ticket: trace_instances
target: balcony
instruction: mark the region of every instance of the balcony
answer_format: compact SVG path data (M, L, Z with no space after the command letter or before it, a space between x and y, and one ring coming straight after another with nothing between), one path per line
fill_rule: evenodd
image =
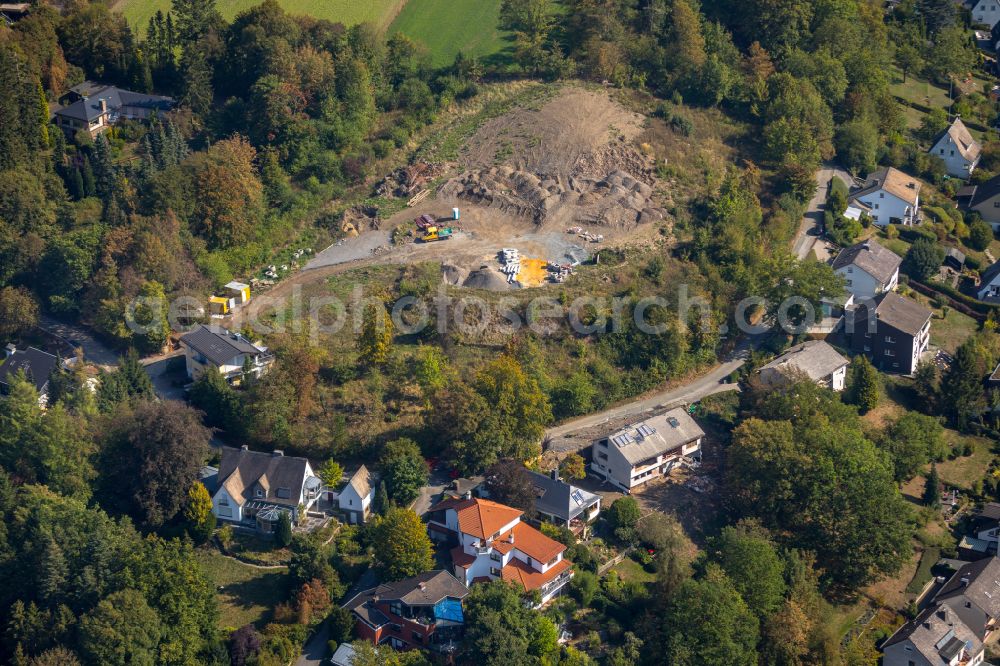
M567 584L573 575L572 569L570 569L561 574L551 581L547 583L540 588L541 594L544 596Z

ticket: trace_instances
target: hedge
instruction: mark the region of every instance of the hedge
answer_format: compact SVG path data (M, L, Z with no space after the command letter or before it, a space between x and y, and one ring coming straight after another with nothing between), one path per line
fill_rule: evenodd
M922 283L910 278L907 284L916 291L930 297L940 295L947 298L954 309L973 318L982 323L991 312L1000 314L1000 307L992 304L985 303L969 296L946 284L936 283L932 286Z

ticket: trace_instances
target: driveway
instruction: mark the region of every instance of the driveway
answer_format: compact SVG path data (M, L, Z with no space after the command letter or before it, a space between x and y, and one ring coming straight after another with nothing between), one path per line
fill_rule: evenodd
M38 325L40 329L58 338L70 347L82 347L86 360L106 368L117 367L120 354L99 340L90 332L83 327L63 322L43 314L39 319Z
M328 622L324 621L307 641L299 658L294 662L294 666L319 666L330 656L329 645L329 629ZM362 575L350 588L339 603L344 603L363 590L369 589L377 585L379 581L374 569L368 569Z
M183 387L187 382L186 372L182 363L174 362L176 367L171 371L171 361L177 358L183 358L183 352L179 351L172 354L148 359L143 359L142 363L153 384L155 392L160 399L165 400L185 401L186 397Z
M450 480L446 471L432 471L427 485L421 488L420 493L409 507L419 516L423 516L433 503L437 501L442 493L449 484Z
M695 402L709 395L739 389L737 384L725 383L729 376L744 364L750 348L759 341L754 340L741 344L729 360L684 385L663 390L643 398L611 408L601 412L576 418L547 430L544 436L551 441L547 450L559 453L578 451L581 443L568 437L575 432L617 420L643 415L648 413Z
M808 206L794 240L792 252L800 260L807 258L821 231L826 200L830 182L833 177L838 177L849 185L854 181L847 171L833 164L825 164L816 174L817 189Z

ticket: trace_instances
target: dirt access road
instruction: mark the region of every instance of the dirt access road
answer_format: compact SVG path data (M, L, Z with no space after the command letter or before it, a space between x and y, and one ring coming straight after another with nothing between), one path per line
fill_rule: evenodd
M730 375L744 365L750 350L762 341L755 338L742 343L728 360L696 378L682 385L659 390L654 393L600 412L576 418L546 430L545 437L550 443L547 451L559 454L575 452L589 445L591 432L618 426L618 422L623 422L685 404L690 404L710 395L728 391L739 390L739 385L726 382Z

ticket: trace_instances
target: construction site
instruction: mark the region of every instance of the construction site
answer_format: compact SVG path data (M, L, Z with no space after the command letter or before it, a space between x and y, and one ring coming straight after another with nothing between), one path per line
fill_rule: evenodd
M466 139L454 162L419 162L394 170L374 185L373 196L404 201L404 209L384 219L373 205L355 206L344 213L341 230L346 238L316 255L305 267L316 269L373 257L384 263L441 262L443 282L472 289L503 290L540 287L569 281L578 266L591 260L601 247L642 241L663 233L664 225L670 223L671 195L656 176L655 161L640 149L648 119L621 106L605 91L568 86L536 108L522 106L484 122Z

